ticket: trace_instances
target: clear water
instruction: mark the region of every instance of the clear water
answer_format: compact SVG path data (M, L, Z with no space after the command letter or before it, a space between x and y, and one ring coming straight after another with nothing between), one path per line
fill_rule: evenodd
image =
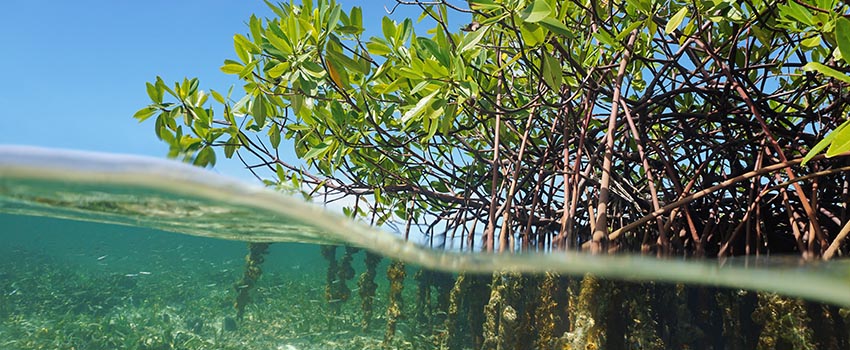
M216 176L194 168L152 159L16 147L0 147L0 330L0 349L248 349L495 348L625 348L637 349L690 348L723 349L754 348L846 348L850 331L850 265L844 260L814 264L773 257L704 262L624 256L596 257L578 254L499 256L437 252L403 242L393 235L357 224L292 198ZM329 264L319 244L364 246L383 257L376 270L377 290L364 298L373 301L371 318L364 310L359 281L366 270L364 250L352 254L353 274L327 276ZM237 318L234 304L246 264L247 242L272 242L242 318ZM405 261L400 304L391 305L390 259ZM342 264L343 247L336 248L334 262ZM344 284L351 297L341 297L337 288ZM388 324L396 326L388 336Z

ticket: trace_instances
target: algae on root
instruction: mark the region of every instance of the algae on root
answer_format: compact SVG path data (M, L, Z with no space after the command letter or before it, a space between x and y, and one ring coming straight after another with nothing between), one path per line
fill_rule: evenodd
M563 339L566 349L584 349L591 350L600 349L605 340L604 317L604 309L608 306L604 304L604 295L600 295L606 292L600 285L600 280L594 276L587 273L581 281L578 293L572 292L570 300L570 330L564 334Z
M559 323L561 323L561 315L557 312L558 304L555 297L559 294L559 290L558 286L559 278L558 274L550 272L546 272L544 277L539 286L539 301L534 315L537 337L535 341L536 348L541 349L546 349L551 348L555 333Z
M492 277L490 298L484 309L483 344L482 349L502 349L513 348L517 346L521 312L517 311L522 278L518 273L495 272Z
M431 293L432 277L430 272L420 268L414 275L414 279L418 285L417 295L416 296L414 312L416 321L422 325L429 323L431 316L432 307L431 302Z
M374 300L377 288L377 284L375 282L377 266L381 259L379 255L367 251L364 258L365 270L360 276L358 280L359 294L361 301L362 318L361 325L363 330L368 329L372 322L373 316L373 310Z
M234 307L237 311L237 319L242 319L245 307L250 299L249 293L262 273L262 271L260 267L264 260L264 255L267 254L270 243L248 243L249 253L245 256L246 264L242 279L234 286L237 292L237 296L235 300Z
M810 320L806 313L802 301L776 295L772 293L762 292L759 296L758 307L752 315L753 319L763 327L758 343L757 349L767 349L814 350L812 331L809 326Z
M343 256L340 258L337 270L337 279L335 280L336 288L336 299L340 302L345 302L350 298L351 292L350 288L348 288L347 281L352 279L356 275L352 265L353 255L360 249L350 246L345 246Z
M462 299L469 287L469 283L466 273L459 273L453 286L449 293L448 304L446 312L445 326L443 332L435 334L438 338L436 342L443 347L454 349L459 348L461 341L458 322L462 305Z
M325 299L327 300L331 308L334 312L338 312L340 305L339 303L341 294L340 288L340 284L337 278L339 267L336 258L336 250L337 246L333 245L321 245L321 254L328 262L328 266L326 274Z
M404 263L398 260L393 260L389 266L387 272L387 276L390 284L390 288L388 297L387 316L387 327L383 343L384 348L390 348L396 332L397 322L402 316L402 310L403 304L402 295L404 279L406 275L405 267Z

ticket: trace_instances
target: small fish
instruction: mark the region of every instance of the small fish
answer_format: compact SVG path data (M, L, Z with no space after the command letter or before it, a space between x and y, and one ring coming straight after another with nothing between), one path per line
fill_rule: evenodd
M150 275L151 273L152 272L144 271L140 271L139 274L142 275Z
M130 273L132 274L125 274L125 277L137 277L138 275L139 274L134 274Z
M217 285L216 283L209 283L211 284L207 284L206 287L213 287Z
M97 261L101 261L108 257L108 255L104 255L99 257L98 256Z

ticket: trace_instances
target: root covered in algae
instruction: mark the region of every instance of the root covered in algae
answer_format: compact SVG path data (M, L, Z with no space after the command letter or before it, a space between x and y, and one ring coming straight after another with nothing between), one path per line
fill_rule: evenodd
M238 295L235 300L234 307L237 311L237 319L243 319L245 307L250 300L249 293L262 273L261 266L264 260L264 255L267 254L270 243L248 243L249 253L245 256L246 264L242 279L234 286Z
M602 282L596 277L588 274L581 281L578 294L571 293L569 313L570 317L570 330L563 335L564 349L580 349L593 350L603 348L606 340L605 323L605 317L608 306L606 298L608 291L602 286Z
M469 287L469 284L466 273L460 273L457 277L453 286L449 293L448 304L444 330L436 335L439 338L436 342L444 347L455 349L460 347L461 338L459 332L459 320L462 303L462 298L466 293Z
M437 271L423 269L419 269L414 275L414 279L417 283L418 287L416 294L414 313L416 322L419 326L418 333L423 336L434 335L434 327L444 325L448 309L450 292L455 282L454 276L451 274ZM437 338L433 338L436 345L440 344Z
M430 271L419 269L414 275L414 279L417 283L418 287L415 303L415 319L419 324L424 325L430 323L431 313L432 308L431 301L431 294L432 276Z
M402 295L404 279L406 276L405 266L403 262L394 259L387 269L387 275L390 285L388 298L387 317L387 327L383 343L383 348L392 348L392 342L395 335L398 321L402 316L402 310L403 304Z
M375 282L377 266L381 259L379 255L366 251L365 258L364 257L365 270L360 276L358 280L359 294L361 301L361 306L362 316L361 327L365 330L371 325L373 317L373 309L375 294L378 285Z
M802 301L783 297L770 293L760 293L758 307L752 315L753 319L763 327L758 342L757 350L779 349L800 350L814 350L812 330L809 326L810 320L807 315Z
M534 343L537 349L549 349L554 348L556 336L566 331L564 324L568 317L566 306L567 304L567 292L563 287L561 278L559 274L547 271L537 287L539 291L534 312L534 329L536 329L536 336Z
M340 269L336 257L336 250L337 246L331 245L322 245L321 250L322 256L328 261L328 266L326 275L325 298L333 311L338 312L340 307L340 303L345 292L342 288L348 289L344 282L339 280L338 276Z
M410 293L416 297L411 317L415 318L418 332L397 333L396 329L403 316L402 290L406 274L403 262L393 261L388 268L387 277L390 284L387 302L387 327L381 344L385 349L411 345L409 340L418 339L418 346L448 349L648 349L848 349L850 311L831 306L779 297L768 293L676 284L616 282L587 275L579 279L561 277L554 273L530 276L500 271L489 276L462 273L456 276L427 270L419 270L414 276L420 290ZM363 315L362 326L367 330L373 317L372 305L376 289L376 267L381 257L366 253L366 268L358 280ZM332 250L328 249L322 251L329 259L331 270L328 274L330 286L347 278L345 256L338 261L333 260Z
M520 290L522 286L522 276L516 273L496 272L492 277L490 298L484 309L483 344L482 349L506 349L518 347L519 334L522 315L522 311L518 310L520 302Z
M337 271L337 279L334 281L336 285L336 294L334 299L340 302L345 302L351 297L351 291L348 287L347 282L355 276L355 272L352 265L353 259L353 255L360 249L353 247L345 246L343 255L340 259Z

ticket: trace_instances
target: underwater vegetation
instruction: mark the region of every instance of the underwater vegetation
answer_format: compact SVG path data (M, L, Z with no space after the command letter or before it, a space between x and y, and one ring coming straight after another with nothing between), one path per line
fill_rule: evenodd
M387 267L386 318L383 325L373 322L368 325L387 329L381 345L385 348L401 348L411 345L415 348L467 349L799 349L846 349L850 344L850 312L845 308L780 296L772 293L712 287L646 282L629 282L606 280L592 275L564 276L554 273L528 275L505 271L488 275L460 273L455 274L419 269L413 273L413 285L405 279L411 268L398 261L391 261ZM404 325L416 332L400 338L395 329ZM368 266L360 280L368 280L374 275ZM364 322L373 310L361 308ZM405 293L405 285L414 287L414 293ZM374 255L367 254L366 261L374 261ZM410 307L401 301L413 299Z
M144 238L111 233L80 243L74 234L59 234L54 237L4 236L7 244L0 246L0 349L134 349L138 350L269 349L644 349L848 349L850 330L850 309L755 291L664 283L614 281L590 275L570 276L555 273L525 274L507 271L485 274L436 272L348 246L248 243L235 242L161 233Z
M242 262L234 258L223 265L185 264L169 273L148 275L107 273L69 264L55 257L22 250L2 256L0 267L0 346L5 349L320 349L673 349L847 349L850 330L850 309L778 296L770 293L670 284L617 282L590 276L534 275L500 272L489 275L448 273L424 270L396 261L380 261L380 256L351 250L323 266L302 267L265 261L261 279L258 272L268 246L251 245L244 263L250 268L240 273ZM345 264L360 274L356 291L360 300L329 300L320 296L329 290L325 273L332 267L337 278ZM331 248L297 244L294 249L312 251L317 258ZM230 289L228 280L251 284L251 288ZM378 270L386 270L386 278L379 278ZM228 327L228 322L238 323L238 327Z

